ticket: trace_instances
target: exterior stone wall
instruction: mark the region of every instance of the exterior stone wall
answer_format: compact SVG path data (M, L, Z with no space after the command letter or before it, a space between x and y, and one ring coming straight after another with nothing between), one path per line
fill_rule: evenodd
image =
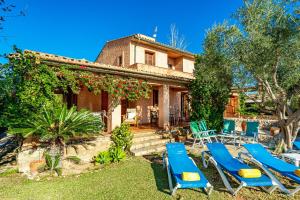
M65 157L72 156L76 156L80 158L82 163L82 164L89 163L91 162L93 157L99 153L100 151L104 151L108 149L112 141L111 142L110 136L98 136L96 139L91 141L80 144L68 145L66 148L66 153ZM22 151L18 153L17 160L17 161L19 172L23 173L29 176L29 178L32 174L31 173L30 164L39 160L43 160L46 149L41 147L36 148L36 149L31 148L30 149L28 145L27 147L22 150Z
M130 65L130 38L122 38L124 39L120 39L116 40L107 42L98 56L96 60L97 63L101 63L110 65L119 66L118 60L119 56L122 56L123 62L123 63L122 67L126 67Z

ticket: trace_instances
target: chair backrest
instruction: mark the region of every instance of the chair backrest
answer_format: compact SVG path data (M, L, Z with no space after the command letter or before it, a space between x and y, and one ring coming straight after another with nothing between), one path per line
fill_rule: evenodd
M246 132L246 136L250 136L253 137L258 135L259 123L260 122L247 122Z
M203 131L207 131L208 130L207 125L205 120L201 120L199 123L200 130Z
M288 163L280 159L276 158L269 152L260 144L243 144L244 148L257 160L263 164L270 166L272 168L282 172L294 172L295 168L296 169L298 168L293 165Z
M166 146L167 153L169 158L172 157L176 158L177 156L177 158L183 156L188 156L187 153L187 152L183 143L167 143Z
M250 154L255 158L260 161L262 161L266 159L272 159L273 157L261 144L255 143L257 144L245 144L243 145Z
M127 119L131 120L136 118L137 114L137 112L135 108L128 108L126 112L127 117L126 115Z
M217 163L224 167L227 171L236 172L240 169L242 168L245 169L249 168L248 166L242 163L231 155L227 148L226 148L224 144L220 143L208 143L206 145L212 156Z
M207 143L206 145L208 149L212 155L214 159L218 162L222 162L226 163L229 160L233 158L231 154L230 154L228 150L225 146L224 144L220 143Z
M223 128L223 133L227 133L227 134L231 133L235 131L235 121L233 120L226 120L225 118Z
M190 123L190 128L192 132L192 134L199 134L200 131L201 133L201 130L200 129L197 121L193 121L191 122Z

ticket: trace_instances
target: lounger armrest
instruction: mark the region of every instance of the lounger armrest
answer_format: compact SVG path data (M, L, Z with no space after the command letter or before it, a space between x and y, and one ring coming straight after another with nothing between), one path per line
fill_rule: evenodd
M209 151L202 151L201 154L203 166L206 168L208 167L208 160L205 159L206 154L207 156L211 156L210 155Z
M251 160L252 158L252 157L249 153L245 152L241 151L243 152L239 152L238 154L238 158L241 162L242 161L244 160L243 156L246 157L246 158Z

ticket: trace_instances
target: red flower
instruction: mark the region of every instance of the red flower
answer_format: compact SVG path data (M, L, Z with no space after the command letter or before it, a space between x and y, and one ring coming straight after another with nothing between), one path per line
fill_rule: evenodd
M87 67L82 65L81 64L80 69L85 69Z

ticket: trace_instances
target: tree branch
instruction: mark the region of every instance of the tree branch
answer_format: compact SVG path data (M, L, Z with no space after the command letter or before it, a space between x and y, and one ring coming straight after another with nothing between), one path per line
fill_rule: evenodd
M288 125L292 123L299 122L300 120L300 109L299 109L291 115L289 117L286 123L286 125Z
M282 96L286 97L286 94L282 87L279 86L277 78L277 74L279 62L279 57L278 55L276 63L273 67L274 72L273 73L272 77L275 87L280 91L281 95L284 95Z

